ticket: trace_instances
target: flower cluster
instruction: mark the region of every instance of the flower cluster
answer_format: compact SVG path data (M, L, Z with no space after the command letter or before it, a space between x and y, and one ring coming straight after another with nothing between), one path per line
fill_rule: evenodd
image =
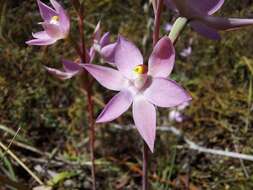
M69 79L85 70L91 75L105 88L118 92L108 103L98 117L96 121L98 123L109 122L119 117L132 106L133 119L136 127L142 137L153 153L156 133L156 107L168 108L187 105L191 98L190 94L174 81L168 78L173 69L175 61L175 51L173 43L167 35L163 37L156 43L148 60L148 64L144 64L144 59L140 51L134 44L120 35L115 43L111 43L109 31L101 36L100 21L96 27L93 36L93 42L91 48L84 50L86 55L86 63L77 63L65 60L62 61L63 69L58 69L45 67L48 72L62 80ZM213 16L223 5L224 0L164 0L168 7L179 14L179 16L187 19L193 29L202 35L211 39L220 39L219 30L229 30L253 24L253 19L224 18ZM49 45L68 36L70 29L70 20L68 15L61 5L55 0L50 0L53 8L50 7L38 0L37 0L40 12L43 22L39 22L45 30L32 34L35 39L25 42L29 45ZM106 62L109 63L109 67L93 64L96 53ZM170 119L181 122L182 118L177 109L170 113ZM192 53L191 40L188 47L179 54L183 57L187 57ZM167 24L165 30L169 31L173 29L173 25Z

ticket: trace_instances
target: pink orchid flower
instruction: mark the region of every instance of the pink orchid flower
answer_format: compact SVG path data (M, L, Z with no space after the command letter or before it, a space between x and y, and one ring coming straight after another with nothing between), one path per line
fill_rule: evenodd
M35 39L25 42L29 45L35 45L39 46L50 45L54 43L58 40L66 38L68 36L70 28L70 21L68 16L66 12L63 8L58 2L54 0L50 0L51 4L53 5L54 9L51 8L39 0L37 0L41 16L42 17L44 21L40 23L43 27L45 31L37 32L32 34Z
M84 64L84 68L104 87L115 91L120 91L109 102L99 116L96 121L98 123L108 122L114 120L128 110L128 109L133 103L133 117L136 127L140 134L147 144L153 153L156 133L156 106L161 107L174 107L191 100L191 96L173 80L167 79L173 68L175 59L175 51L173 45L168 37L163 37L156 45L149 59L148 67L143 64L143 58L138 48L132 43L119 36L115 51L114 63L118 70L112 68L90 64Z
M117 43L110 43L109 36L109 32L105 33L101 38L100 31L100 21L95 29L93 36L93 45L90 49L90 50L86 52L87 63L92 63L95 57L96 51L96 49L99 49L99 52L102 57L108 62L112 62L113 60L114 55L114 51L116 44ZM45 67L48 72L54 76L62 80L70 79L76 75L80 74L85 69L82 67L82 63L77 63L65 60L63 60L62 63L63 64L63 68L61 69L57 69L49 67Z
M253 24L253 19L226 18L213 16L212 15L220 9L224 3L225 0L165 0L166 5L171 9L177 11L180 15L189 19L191 27L200 34L208 38L216 40L220 39L220 35L219 35L218 31L223 30L229 30L236 29L240 27L251 25Z
M117 43L111 43L110 40L110 33L108 32L101 36L100 22L99 22L96 27L94 33L94 38L93 47L92 47L94 51L97 51L105 61L111 64L113 64L114 60L114 56L115 48Z

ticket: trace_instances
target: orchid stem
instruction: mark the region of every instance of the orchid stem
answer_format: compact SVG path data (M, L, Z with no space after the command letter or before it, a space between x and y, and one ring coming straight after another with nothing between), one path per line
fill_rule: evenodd
M96 190L96 186L95 167L95 156L94 152L95 136L95 132L94 111L94 105L92 95L92 81L89 77L87 72L85 70L81 76L82 78L82 83L83 83L81 88L86 91L88 102L88 111L89 117L88 115L89 131L89 137L90 157L92 165L91 167L92 183L92 190ZM81 41L81 56L79 53L81 60L82 63L87 63L86 48L85 40L84 25L84 2L83 2L79 4L78 1L72 0L72 5L76 8L77 5L80 6L78 10L76 9L77 10L78 22L79 30ZM77 52L79 54L78 50L80 49L76 48Z
M159 39L160 29L161 16L163 5L163 0L158 0L157 11L156 9L155 18L155 23L153 37L153 47L154 47L156 43L157 43Z
M163 5L163 0L159 0L157 1L153 1L154 4L156 8L155 9L155 21L154 25L153 40L153 48L154 48L156 44L159 40L160 29L161 17ZM143 141L143 158L142 179L142 190L148 190L148 152L149 148L147 145L145 141Z
M144 140L143 143L143 166L142 171L143 169L142 185L142 190L148 190L148 147L146 143L145 142Z
M92 166L91 170L92 178L92 189L95 190L96 190L96 185L95 168L95 157L94 153L95 135L95 128L93 116L95 115L93 113L94 107L92 95L92 89L90 85L89 84L87 92L88 100L88 107L89 117L90 131L89 135L90 145L90 155Z

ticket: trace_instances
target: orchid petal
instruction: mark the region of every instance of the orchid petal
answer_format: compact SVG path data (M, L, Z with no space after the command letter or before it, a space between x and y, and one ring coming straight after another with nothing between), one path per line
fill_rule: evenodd
M193 17L202 15L201 11L197 10L194 4L193 6L190 1L189 3L189 0L172 0L174 4L178 10L181 15L181 16L185 17L189 19L193 18Z
M94 40L98 43L98 42L100 39L101 35L101 31L100 26L101 28L101 24L99 21L95 28L93 35L94 36Z
M127 81L120 72L114 69L107 67L90 64L84 64L83 66L98 82L103 86L108 89L112 90L119 91L126 86L127 82Z
M40 13L43 19L43 20L48 21L50 21L52 17L58 15L56 11L51 8L39 0L37 0L38 5L39 7Z
M188 0L190 6L191 4L192 8L194 5L194 9L196 9L196 10L201 12L202 13L210 15L214 13L220 9L224 3L224 0Z
M143 58L141 53L137 47L131 42L122 37L119 37L115 50L115 64L118 68L120 72L121 72L127 77L130 79L134 77L133 69L138 65L144 64L143 63Z
M63 9L61 5L55 0L50 0L50 2L53 6L55 10L59 13L61 9Z
M66 80L71 78L79 73L79 71L71 72L66 72L61 70L48 67L45 66L45 68L49 73L58 78L62 80Z
M154 106L142 97L136 97L133 102L133 116L136 127L142 137L149 147L151 151L152 152L153 152L156 133L156 111Z
M205 37L209 38L213 40L220 40L221 37L220 36L218 32L216 31L218 30L212 29L214 28L208 26L202 22L200 21L194 20L190 22L191 27L197 32L201 35Z
M96 53L96 51L94 47L91 47L89 51L86 55L87 62L90 63L94 60Z
M190 18L194 15L199 14L210 15L214 13L220 9L224 3L224 0L166 0L165 3L169 8L173 10L177 10L178 9L180 13L188 18Z
M42 39L45 38L43 39L47 38L50 38L46 32L44 31L39 31L41 32L32 33L32 36L35 38Z
M253 19L248 19L230 18L226 18L210 16L207 16L199 18L207 24L205 25L207 25L216 29L217 30L226 30L235 29L246 26L253 25Z
M58 25L47 23L42 23L42 25L45 30L50 37L54 38L59 39L63 38L63 36L62 32L59 27Z
M62 62L64 70L67 72L74 72L83 70L83 66L82 68L81 64L66 60L63 60Z
M113 65L114 65L115 59L114 61L115 54L115 50L117 43L113 43L108 45L107 45L102 48L100 53L104 60L109 63Z
M50 45L56 42L56 40L52 38L46 38L42 39L35 39L27 41L26 40L26 44L31 45L35 45L39 46Z
M145 90L144 95L149 101L157 106L162 107L174 107L191 100L191 96L181 87L174 81L163 78L153 78L153 80L149 87Z
M110 32L106 32L101 38L99 43L102 48L105 46L110 44Z
M59 25L61 28L63 35L66 36L68 35L70 28L70 20L68 15L66 11L62 8L60 8L59 11L59 17L60 17L59 21Z
M128 110L132 103L133 99L132 94L128 91L121 91L113 97L105 107L103 111L101 112L96 121L98 123L108 122L113 120L117 118L121 115Z
M173 44L169 38L167 37L163 37L163 38L159 40L154 48L152 53L149 59L149 74L154 77L168 77L172 70L174 66L175 58L175 50Z

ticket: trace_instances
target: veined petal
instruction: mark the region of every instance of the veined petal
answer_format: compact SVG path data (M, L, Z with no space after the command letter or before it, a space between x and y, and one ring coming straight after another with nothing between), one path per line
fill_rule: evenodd
M58 12L59 13L62 8L63 10L63 7L55 0L50 0L50 2L53 6L57 13Z
M64 37L65 35L65 38L68 34L70 29L70 20L68 15L66 11L62 8L60 8L59 11L59 26L61 27L61 31L62 31Z
M196 10L200 11L201 13L210 15L214 13L220 9L224 3L224 0L188 0L189 5L193 6Z
M42 23L43 28L44 28L48 35L52 38L60 39L64 37L64 36L59 26L54 24L46 23Z
M99 41L101 36L101 32L100 25L101 27L101 22L99 21L95 28L93 35L95 37L93 37L97 44Z
M46 38L44 39L35 39L27 41L26 44L31 45L35 45L39 46L50 45L56 42L56 40L52 38Z
M39 0L37 0L38 5L39 7L40 13L43 19L43 20L48 21L50 21L52 17L58 15L57 12L45 4L43 3Z
M91 47L86 55L86 58L88 63L92 63L95 57L96 53L96 51L94 47Z
M174 66L175 58L175 50L173 44L169 38L167 37L163 37L163 38L159 40L154 48L152 53L149 59L149 67L148 71L151 76L156 77L164 77L164 78L168 77L172 70Z
M49 73L58 78L62 80L66 80L71 78L76 75L79 74L80 71L66 72L58 69L47 67L45 65L45 68Z
M32 36L35 38L44 39L42 38L46 39L50 38L46 32L44 31L39 31L41 32L32 33Z
M149 101L157 106L162 107L174 107L179 105L192 99L190 95L181 87L174 81L163 78L153 78L153 80L150 86L145 90L144 95Z
M224 0L166 0L165 2L168 7L174 10L177 9L178 9L182 16L184 16L188 18L193 18L191 17L198 15L196 14L206 15L210 15L214 13L220 9L224 3Z
M102 48L100 53L104 60L110 64L114 65L115 59L114 61L115 54L115 50L117 43L114 43L107 45Z
M154 106L142 97L136 97L133 102L133 116L136 127L142 137L149 147L151 151L152 152L153 152L156 133L156 111Z
M217 30L225 30L236 29L245 26L253 25L253 19L248 19L230 18L226 18L210 16L205 16L207 17L201 17L200 19L206 23L206 25L207 25L216 29Z
M100 41L100 45L103 49L103 47L109 45L110 43L110 32L106 32L101 38Z
M120 72L121 72L127 77L130 79L135 77L134 76L133 69L138 65L144 64L143 63L143 58L138 48L131 42L122 37L119 37L118 40L115 50L115 64L118 68Z
M127 83L127 79L124 78L122 74L118 71L114 69L108 67L100 66L92 64L83 64L83 66L98 82L103 86L108 89L112 90L119 91L126 87Z
M101 113L98 117L96 121L98 123L108 122L113 120L117 118L121 115L128 110L132 103L133 99L132 94L128 91L121 91L112 98Z
M189 19L190 19L196 16L202 15L201 11L197 10L197 6L196 8L194 4L193 6L189 0L172 0L174 5L175 5L179 12L181 16L185 17Z
M67 72L74 72L83 70L83 68L79 63L71 62L73 61L63 60L62 62L64 70Z
M196 20L194 20L190 22L191 27L197 32L201 35L205 37L209 38L213 40L220 40L221 37L220 36L218 32L218 31L213 28L208 26L204 23L200 21Z

